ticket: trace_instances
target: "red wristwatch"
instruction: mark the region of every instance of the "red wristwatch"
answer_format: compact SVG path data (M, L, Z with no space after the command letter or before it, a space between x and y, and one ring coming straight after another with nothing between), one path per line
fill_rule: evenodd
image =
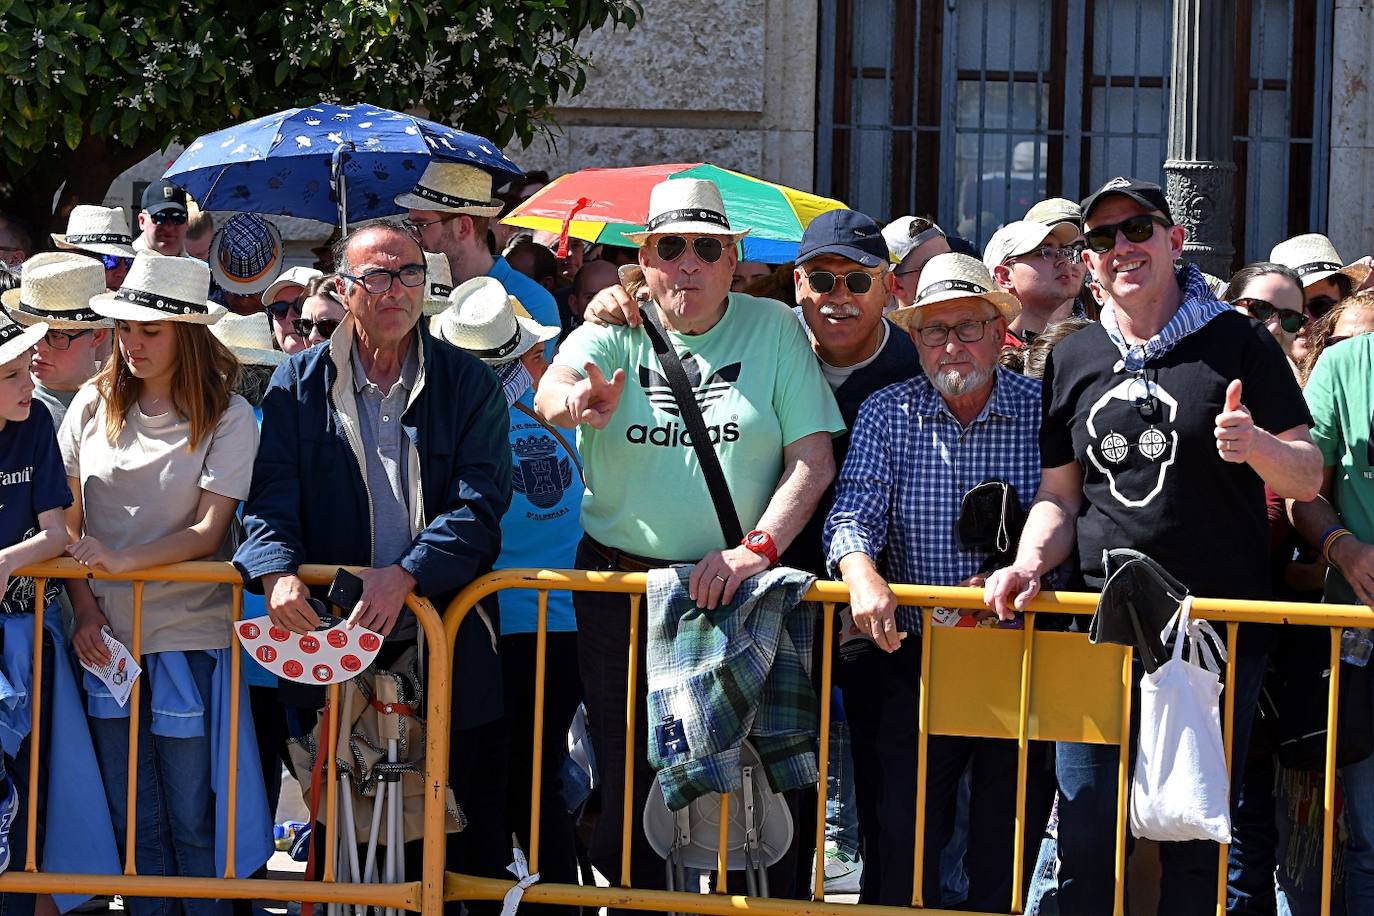
M741 544L750 550L766 558L770 567L778 562L779 554L775 542L768 532L756 529L745 535Z

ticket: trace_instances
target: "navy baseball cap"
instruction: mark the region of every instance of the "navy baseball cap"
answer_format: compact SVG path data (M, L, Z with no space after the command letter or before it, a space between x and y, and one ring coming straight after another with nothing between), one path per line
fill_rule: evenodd
M142 209L151 214L172 210L177 210L183 213L187 213L187 193L165 178L152 183L145 189L142 199Z
M800 265L818 256L835 255L851 260L865 267L874 268L888 263L889 251L880 226L864 213L848 209L835 209L823 213L814 218L807 227L800 242L795 264Z
M1106 197L1118 194L1126 196L1142 206L1157 211L1172 224L1173 220L1164 190L1157 184L1127 177L1117 177L1110 180L1082 201L1081 206L1081 220L1085 230L1093 208Z

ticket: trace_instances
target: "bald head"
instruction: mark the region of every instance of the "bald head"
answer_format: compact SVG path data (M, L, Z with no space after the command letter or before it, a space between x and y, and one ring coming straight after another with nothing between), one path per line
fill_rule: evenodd
M618 268L608 261L597 259L585 262L576 276L572 293L569 297L569 306L572 313L580 319L587 303L600 291L619 282Z

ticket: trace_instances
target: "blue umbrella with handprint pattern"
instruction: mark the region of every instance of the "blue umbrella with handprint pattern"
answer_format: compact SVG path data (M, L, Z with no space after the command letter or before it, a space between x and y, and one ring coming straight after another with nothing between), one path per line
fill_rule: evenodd
M408 114L364 104L342 105L322 103L267 115L203 136L189 145L163 176L186 190L202 209L286 215L340 224L401 213L393 197L412 190L430 159L464 162L490 172L497 187L524 174L488 139Z

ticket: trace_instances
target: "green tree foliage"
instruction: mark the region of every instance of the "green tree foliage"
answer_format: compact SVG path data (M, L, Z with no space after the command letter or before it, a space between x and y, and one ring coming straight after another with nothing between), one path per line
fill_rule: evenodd
M58 213L79 202L99 202L117 174L159 149L258 115L315 102L364 102L397 109L424 108L431 116L505 144L515 139L527 141L550 126L548 108L583 90L588 61L574 46L578 36L607 25L633 27L642 12L637 0L249 0L245 2L177 0L0 0L0 200L40 229L49 222L55 193L62 187Z

